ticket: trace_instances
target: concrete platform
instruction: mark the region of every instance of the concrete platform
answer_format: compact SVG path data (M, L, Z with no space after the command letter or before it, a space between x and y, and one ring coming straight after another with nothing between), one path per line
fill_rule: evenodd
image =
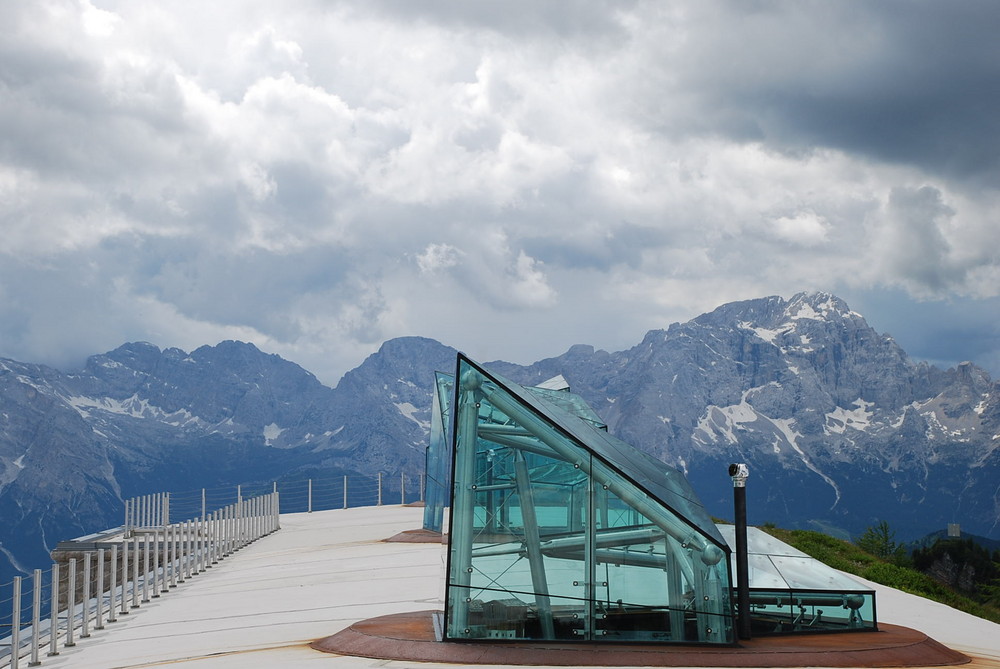
M282 529L240 550L211 569L135 610L54 657L42 657L41 669L95 669L173 666L196 669L245 669L306 666L327 669L403 669L484 666L481 661L450 659L427 662L381 659L316 651L309 644L380 617L439 609L442 605L445 547L429 536L430 543L394 543L385 540L421 527L422 509L394 506L281 515ZM872 584L877 592L879 623L909 627L974 658L966 667L1000 669L1000 626L918 597ZM731 655L717 660L724 666L751 666ZM566 666L546 664L550 658L535 654L534 666ZM859 656L856 663L841 666L867 666ZM926 665L939 661L928 654Z
M465 642L445 643L435 641L431 610L385 616L359 622L333 636L314 642L311 647L326 652L388 660L431 662L450 662L463 664L640 667L911 667L963 665L970 662L970 658L935 641L922 632L899 626L883 625L879 632L820 634L762 638L741 642L738 647L711 647L628 644L558 643L527 644L514 642L486 643Z

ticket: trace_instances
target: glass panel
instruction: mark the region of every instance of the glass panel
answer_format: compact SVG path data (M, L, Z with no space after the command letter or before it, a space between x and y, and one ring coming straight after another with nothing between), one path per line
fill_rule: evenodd
M784 589L789 587L788 583L782 578L778 569L767 555L749 554L748 559L750 587L754 589ZM734 565L733 583L736 582Z
M447 631L450 638L575 638L586 613L586 600L579 585L585 581L583 563L563 551L581 544L587 502L588 480L579 467L558 456L549 445L538 439L539 425L525 426L507 412L515 407L506 394L494 385L479 379L459 394L452 541ZM547 439L558 440L564 450L574 447L555 431ZM476 373L463 365L461 374ZM489 393L480 392L487 384Z
M771 561L790 589L796 589L844 591L859 590L859 583L822 563L809 557L791 557L775 555L770 557Z
M446 626L447 639L577 639L728 643L733 642L727 553L689 522L589 450L590 442L581 442L566 424L584 425L593 434L605 434L553 405L542 415L524 398L532 393L491 379L485 372L460 357L459 384L455 400L456 422L453 501ZM645 462L644 477L664 474L640 457L627 462Z
M444 508L448 505L448 487L450 478L451 456L448 434L450 427L450 399L453 389L453 375L437 372L435 376L435 389L432 395L432 411L429 443L425 455L425 503L423 528L440 533L442 529Z
M682 474L668 465L597 428L591 422L575 420L560 420L560 416L566 417L565 412L550 400L550 395L532 392L504 379L496 377L517 398L535 412L557 424L601 460L642 488L660 504L674 510L683 523L691 525L719 547L725 549L726 544L709 515Z
M754 635L819 631L876 629L874 593L852 579L757 528L749 527L747 532L748 558L752 611L752 631ZM735 543L735 526L723 525L719 530L731 545Z
M524 389L529 392L560 408L567 413L577 416L602 429L606 429L606 425L601 419L581 397L565 390L555 390L533 387Z
M827 592L780 590L755 590L751 590L752 624L752 633L756 636L772 634L829 631L876 630L874 592Z

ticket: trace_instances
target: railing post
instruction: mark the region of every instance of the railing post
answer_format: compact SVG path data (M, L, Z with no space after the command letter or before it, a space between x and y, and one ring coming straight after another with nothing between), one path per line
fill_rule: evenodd
M152 573L152 593L151 598L158 598L160 595L160 583L161 579L160 570L160 538L161 526L158 525L153 528L152 551L153 568Z
M150 598L155 599L160 596L160 529L159 525L153 525L153 544L152 548L153 552L153 594L150 595ZM148 545L145 550L151 550Z
M177 524L172 524L168 527L169 537L168 542L169 588L176 588L177 580Z
M66 641L63 647L71 647L75 646L75 599L76 577L76 558L71 558L68 562L67 610L67 630Z
M121 589L120 614L125 615L129 614L128 607L127 586L129 579L129 538L123 538L121 549L122 563Z
M225 519L224 523L226 535L226 549L224 556L232 554L235 549L235 503L226 507L225 514Z
M105 574L105 549L102 548L97 550L97 585L96 594L95 629L100 630L104 629L104 609L103 605Z
M255 502L254 527L255 525L254 536L255 540L263 536L263 525L262 521L263 517L263 502L265 498L263 496L255 498Z
M206 492L205 488L202 488L201 493L201 517L204 521L207 512L206 501Z
M401 500L400 504L405 506L405 475L402 471L400 474L401 490Z
M348 509L348 479L347 475L344 475L343 480L343 509Z
M144 533L142 542L143 548L143 578L142 603L148 603L150 600L150 591L149 587L150 575L150 537L148 533Z
M20 650L20 630L21 608L21 576L15 576L13 580L12 615L11 624L10 651L11 669L18 669Z
M164 513L163 524L166 526L170 525L170 492L165 493L164 506Z
M308 481L307 504L307 513L312 513L312 494L313 492L312 487L313 485L311 477Z
M184 583L186 578L186 561L185 556L188 550L187 541L187 521L183 521L178 524L178 583Z
M50 649L47 656L55 656L59 654L57 649L58 637L59 586L60 582L59 563L55 562L52 566L51 572L50 615Z
M251 498L246 501L245 519L246 527L246 543L251 543L256 540L256 508L257 498Z
M82 603L82 614L83 614L80 638L90 638L90 632L91 567L92 555L89 551L84 553L83 572Z
M168 571L170 567L169 559L170 557L169 541L170 525L165 525L161 528L163 535L161 546L162 560L162 572L160 575L160 592L165 593L169 591L169 580Z
M377 478L378 482L377 485L377 506L382 506L382 472L378 472Z
M420 492L419 501L425 502L425 474L421 473L419 476L419 483L420 489L419 487Z
M231 505L228 505L220 510L220 525L221 543L220 560L229 555L231 548L230 544L231 538L230 525Z
M132 538L132 575L131 608L139 608L139 535L134 534Z
M191 519L184 522L185 530L185 578L189 580L192 576L192 561L194 553L194 545L193 522Z
M32 598L32 629L31 650L29 666L37 666L41 663L39 657L40 643L41 596L42 582L42 569L35 569L33 573Z
M213 511L213 558L212 563L217 564L222 554L222 548L223 536L222 527L220 521L221 515L220 510Z
M113 544L111 549L110 574L109 604L108 619L108 623L117 621L117 584L118 562L118 544Z
M264 536L270 533L271 529L271 521L272 517L271 508L271 501L273 498L274 493L273 492L261 498L261 536Z
M200 573L204 571L205 567L205 552L206 548L205 537L205 517L196 519L196 573Z

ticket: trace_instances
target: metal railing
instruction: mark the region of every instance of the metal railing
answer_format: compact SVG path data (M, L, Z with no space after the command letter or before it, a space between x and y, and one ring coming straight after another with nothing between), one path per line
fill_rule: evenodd
M15 577L14 582L0 583L0 668L19 669L21 660L28 658L27 667L41 664L41 655L55 656L68 647L128 615L129 611L157 598L255 540L280 528L279 512L288 513L418 502L424 500L425 482L424 475L378 475L372 476L349 476L279 481L138 496L124 500L124 526L58 545L54 553L64 556L47 570L36 569L30 577Z
M349 508L387 504L405 504L424 500L425 478L422 473L417 475L397 474L389 475L380 473L372 476L358 475L271 481L145 496L125 506L125 527L142 526L147 517L186 517L201 516L208 509L236 502L241 498L275 492L280 493L282 513L290 513Z
M39 666L43 652L48 656L58 656L61 648L74 647L77 640L89 637L92 630L101 630L137 608L207 569L248 544L280 528L278 493L270 493L246 498L184 521L171 523L166 515L159 518L163 524L152 525L152 516L143 517L150 523L123 528L115 537L104 535L105 541L83 544L75 550L70 549L73 542L65 542L53 553L64 552L67 560L54 562L49 570L35 569L31 577L15 577L11 584L0 584L0 607L10 612L10 637L0 640L0 667L19 668L21 660L28 657L28 666ZM137 509L141 506L128 499L127 506ZM31 604L24 606L26 588ZM11 597L1 597L9 590Z

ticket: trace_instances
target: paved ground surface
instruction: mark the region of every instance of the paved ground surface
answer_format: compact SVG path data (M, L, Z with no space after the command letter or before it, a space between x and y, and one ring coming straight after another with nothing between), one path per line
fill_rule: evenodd
M249 546L158 599L139 608L55 657L43 657L42 668L119 668L172 666L214 669L305 666L339 669L370 667L453 667L457 665L378 660L327 654L310 649L308 643L343 630L355 622L389 614L440 608L443 573L443 552L440 544L386 543L381 540L420 526L422 509L394 506L283 515L281 530ZM1000 668L1000 626L915 597L875 585L879 620L920 630L942 643L976 657L975 666Z

